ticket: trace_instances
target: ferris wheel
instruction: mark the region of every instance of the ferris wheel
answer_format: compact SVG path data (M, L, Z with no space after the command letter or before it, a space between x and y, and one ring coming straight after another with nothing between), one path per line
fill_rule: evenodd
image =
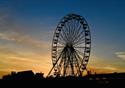
M56 75L55 76L59 75L60 76L81 76L84 70L86 70L86 67L89 60L91 47L91 36L89 26L87 22L82 16L75 14L69 14L65 16L64 16L58 24L53 37L52 44L52 48L51 52L52 56L52 63L53 67L52 68L48 74L49 77L52 74Z

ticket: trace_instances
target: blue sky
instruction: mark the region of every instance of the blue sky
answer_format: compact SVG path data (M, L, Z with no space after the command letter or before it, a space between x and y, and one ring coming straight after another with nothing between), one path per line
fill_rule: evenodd
M24 51L30 52L25 55L25 56L32 55L30 54L37 55L38 55L40 60L42 61L42 66L39 62L40 66L46 67L43 64L43 61L47 66L51 66L50 65L46 64L52 62L51 61L50 54L51 44L53 33L58 23L62 17L70 13L74 13L79 14L85 18L89 24L91 32L92 38L92 50L91 54L90 63L89 65L97 70L98 69L103 69L117 71L125 71L125 45L124 47L125 41L124 35L125 33L125 1L123 0L1 0L0 3L0 13L1 11L0 20L0 46L2 47L4 46L6 50L8 50L12 52L17 52L19 54L24 55ZM7 62L3 60L0 60L2 65L4 61L4 65L3 68L0 68L0 71L5 71ZM48 59L46 60L41 58L41 55L43 55L46 53L48 54L44 57ZM102 67L107 66L107 68L98 68L101 67L102 65ZM21 58L22 57L18 55L18 59L20 57L21 60ZM39 45L43 43L42 47ZM14 64L10 63L10 68L12 64L13 65ZM17 70L17 67L13 69ZM26 39L29 40L29 41L24 40ZM19 68L24 69L24 68L19 67ZM47 70L50 68L46 68ZM6 57L7 59L7 56L3 56ZM32 69L32 66L31 68L28 69ZM34 58L31 59L34 60ZM94 65L97 64L99 65Z

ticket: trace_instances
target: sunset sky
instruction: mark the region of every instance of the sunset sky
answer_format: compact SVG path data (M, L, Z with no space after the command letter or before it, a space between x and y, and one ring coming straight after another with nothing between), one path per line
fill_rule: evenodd
M92 50L90 59L88 64L88 68L92 70L94 72L100 73L115 72L125 72L125 1L123 0L0 0L0 79L3 75L7 74L12 71L32 70L35 72L42 72L46 75L49 71L52 66L51 61L51 44L54 31L58 23L62 17L70 13L74 13L78 14L82 16L86 19L89 24L92 37Z

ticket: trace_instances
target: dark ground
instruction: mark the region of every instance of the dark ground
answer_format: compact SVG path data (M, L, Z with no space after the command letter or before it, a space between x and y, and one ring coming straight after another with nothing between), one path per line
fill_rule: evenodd
M35 74L31 71L25 71L16 73L13 72L9 75L3 76L3 77L0 81L0 85L5 86L0 88L6 88L6 86L13 87L17 87L15 88L20 87L18 88L23 87L23 88L27 87L29 88L30 86L32 87L39 88L37 87L42 88L50 87L53 88L55 87L60 88L65 88L69 87L69 88L73 87L78 88L91 88L89 87L94 88L125 88L125 73L118 73L102 74L98 74L88 75L84 77L74 77L70 76L64 77L58 77L52 78L54 77L49 77L45 78L42 73L37 73Z

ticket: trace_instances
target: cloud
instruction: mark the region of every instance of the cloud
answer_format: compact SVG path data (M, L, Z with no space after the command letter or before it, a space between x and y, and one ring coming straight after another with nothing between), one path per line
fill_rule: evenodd
M89 69L92 73L96 73L94 72L99 73L111 73L118 72L118 68L111 66L98 67L94 66L96 67L88 67L88 71Z
M114 62L111 62L107 59L105 59L101 57L99 57L92 55L90 58L90 60L88 64L88 68L92 73L96 73L94 72L99 73L109 73L116 72L120 70L120 68L118 68L118 66L111 64Z
M96 65L92 65L94 66L90 65L88 66L88 70L89 68L92 72L103 73L108 73L117 72L119 69L117 67L110 64L105 64L107 63L104 64L96 63Z
M10 33L6 32L2 32L4 33L0 33L0 39L5 40L12 41L16 43L25 45L39 48L48 48L48 46L47 42L43 42L40 40L33 38L32 37L28 35L24 35L20 33L14 32L8 32Z
M115 54L117 57L123 59L121 60L125 60L125 52L116 52Z
M104 66L102 67L95 67L95 69L99 69L106 70L110 70L113 71L118 69L112 66Z

